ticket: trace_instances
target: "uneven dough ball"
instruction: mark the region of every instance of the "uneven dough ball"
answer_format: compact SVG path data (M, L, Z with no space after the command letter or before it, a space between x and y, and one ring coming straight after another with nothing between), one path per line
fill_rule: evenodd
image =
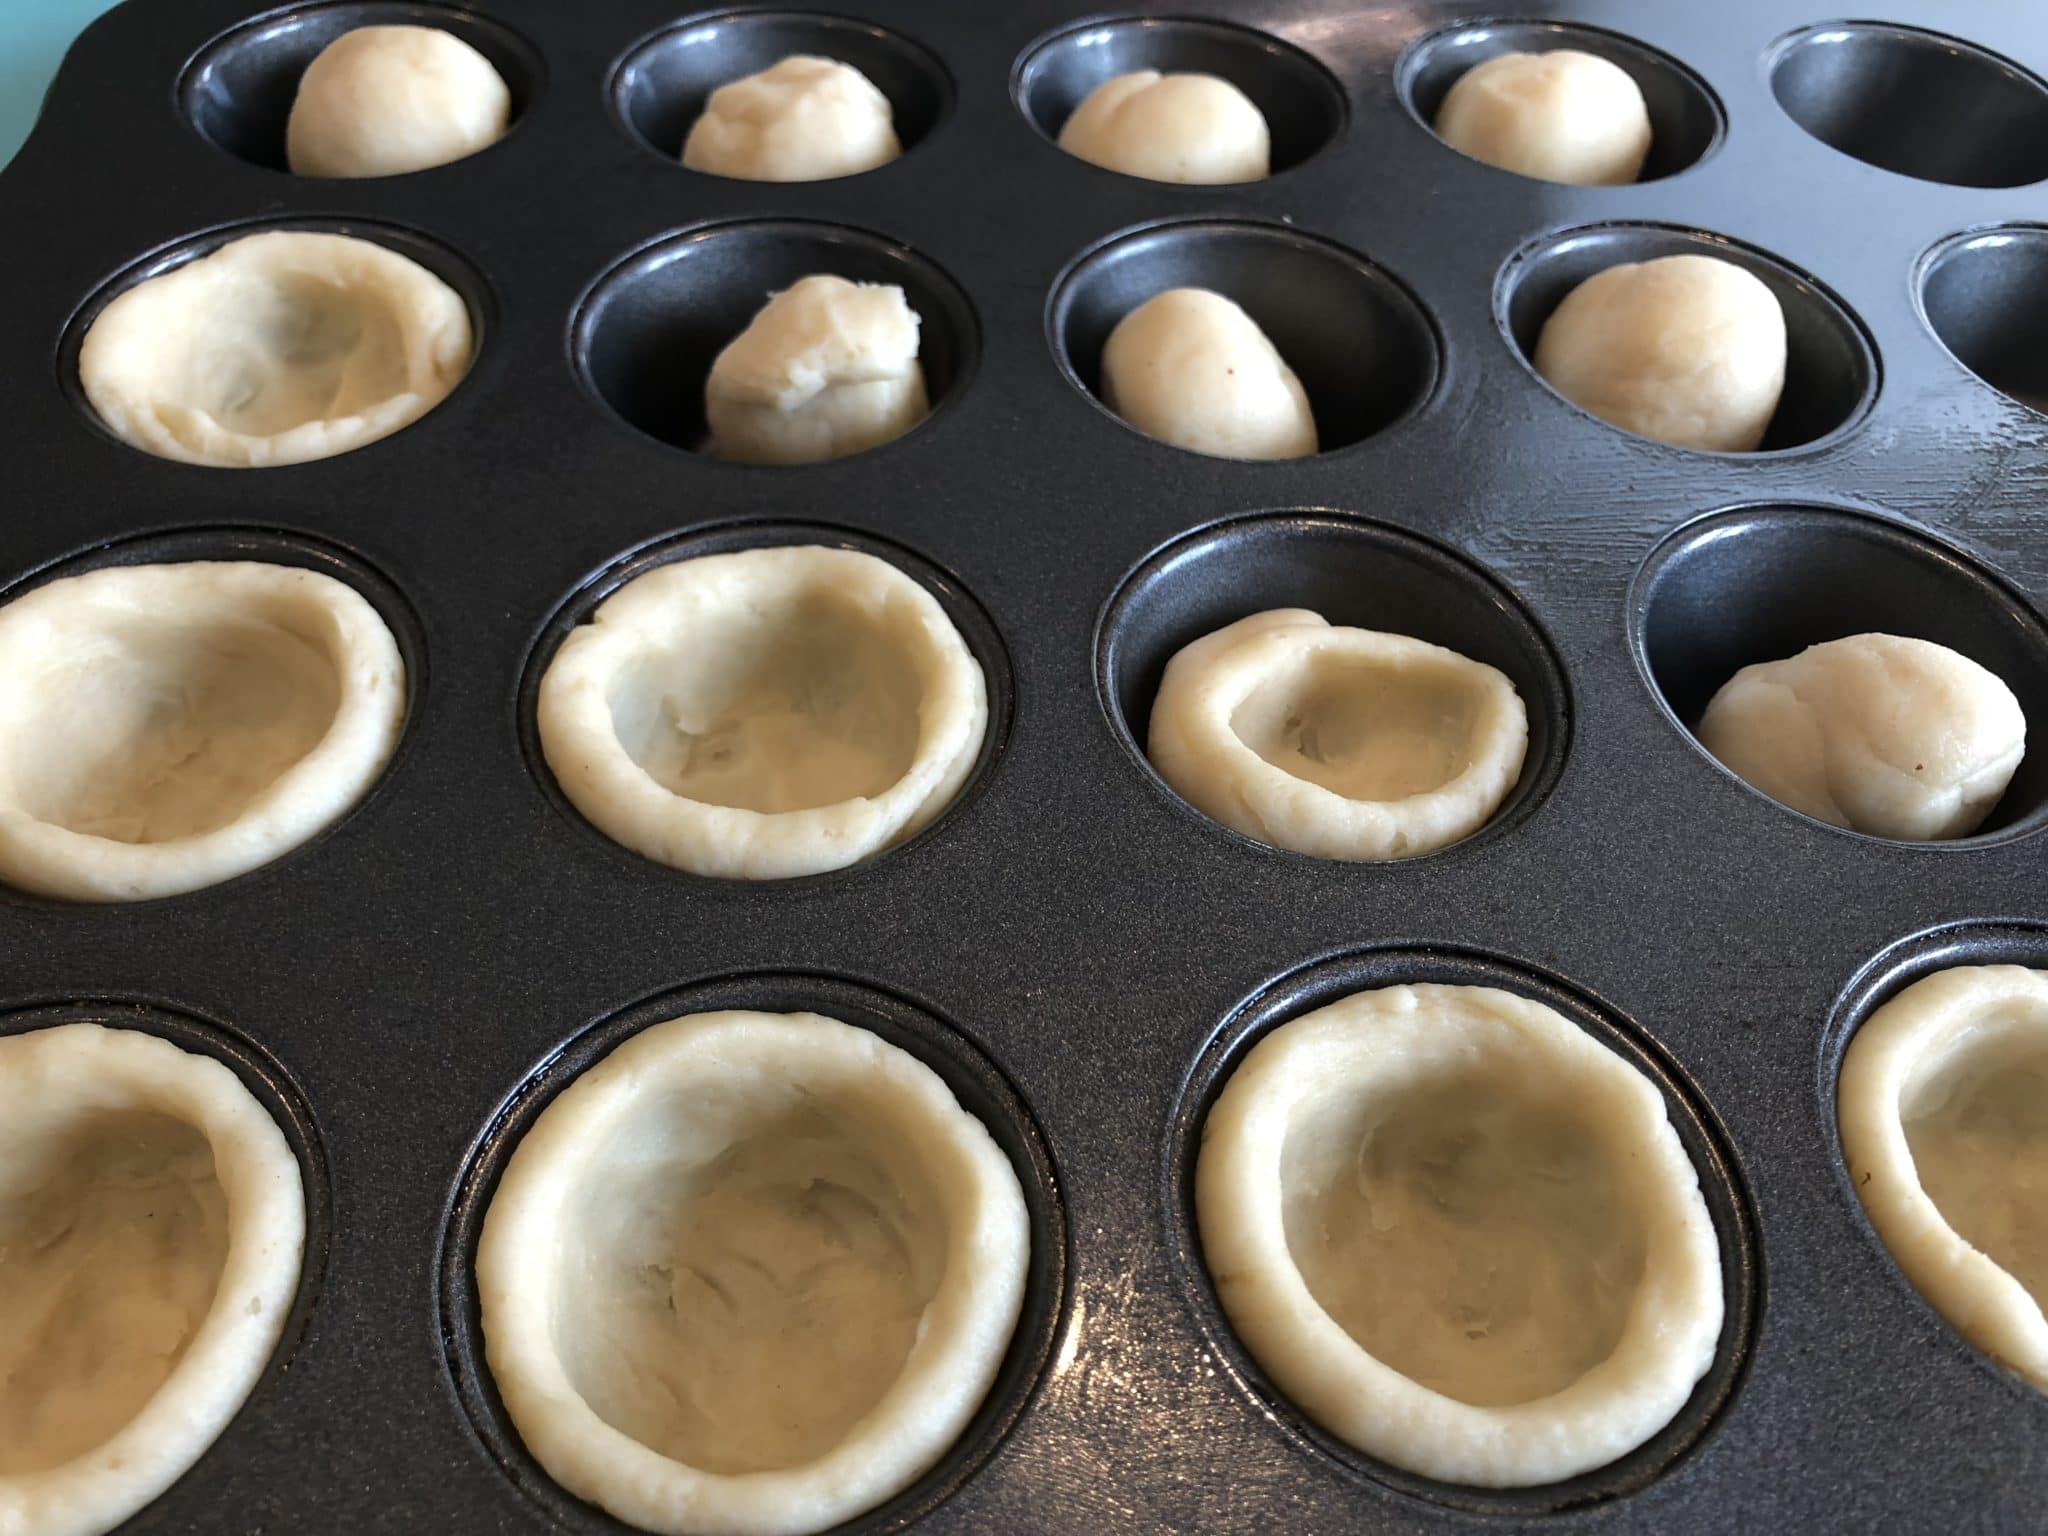
M1249 837L1312 855L1353 860L1391 859L1428 852L1470 835L1486 823L1518 781L1528 740L1526 710L1511 681L1497 669L1412 637L1331 625L1306 610L1273 610L1248 617L1191 643L1169 660L1150 716L1147 755L1163 779L1195 807Z
M323 49L302 76L287 125L287 161L293 173L311 177L354 178L398 175L457 161L492 144L506 133L511 113L511 92L490 62L468 43L438 28L419 26L370 26L347 32Z
M1777 299L1760 279L1732 263L1706 256L1680 255L1610 268L1586 280L1564 299L1543 327L1534 358L1536 370L1567 399L1617 427L1664 443L1705 451L1748 452L1759 448L1783 392L1787 351L1785 322Z
M840 458L888 442L915 427L930 411L918 354L919 316L911 309L900 286L856 283L823 274L808 276L772 298L741 333L720 352L707 379L705 401L711 453L742 464L805 464Z
M683 164L692 169L736 179L771 182L802 182L852 176L891 162L902 154L888 98L862 73L846 63L814 56L793 54L768 69L717 88L689 132L682 151Z
M1316 424L1302 384L1260 328L1235 302L1209 290L1182 288L1161 292L1122 318L1106 342L1100 367L1103 401L1132 426L1153 437L1198 452L1237 459L1283 459L1314 454L1318 447Z
M325 233L274 231L244 237L121 293L91 324L79 353L79 382L107 428L133 446L165 458L224 467L265 467L328 458L391 434L427 413L452 391L470 367L474 336L462 297L427 268L373 241Z
M1402 1468L1447 1481L1499 1487L1548 1483L1604 1465L1649 1440L1681 1409L1713 1358L1725 1313L1719 1252L1696 1172L1649 1077L1579 1026L1544 1005L1497 988L1424 984L1359 992L1278 1026L1245 1054L1205 1119L1196 1163L1195 1199L1204 1259L1229 1322L1281 1391L1334 1436Z
M1447 144L1472 158L1522 175L1559 183L1614 186L1636 181L1652 144L1652 130L1642 92L1625 70L1605 59L1577 50L1563 49L1542 53L1507 53L1487 60L1458 78L1447 94L1436 117L1435 130Z
M1232 83L1211 75L1143 70L1114 77L1095 88L1065 122L1058 137L1059 146L1068 153L1096 165L1134 177L1180 184L1233 184L1264 179L1270 171L1270 136L1265 118L1251 100Z
M2048 1107L2048 973L2010 965L1952 967L1917 980L1881 1006L1858 1028L1843 1059L1837 1093L1838 1124L1850 1181L1879 1235L1912 1284L1959 1333L2041 1391L2048 1387Z
M1960 837L1974 830L1997 804L2025 753L2026 721L2017 699L2000 678L1965 656L1930 641L1883 634L1863 634L1816 645L1789 659L1743 667L1714 695L1698 727L1698 739L1729 769L1778 802L1835 825L1877 836L1916 841Z

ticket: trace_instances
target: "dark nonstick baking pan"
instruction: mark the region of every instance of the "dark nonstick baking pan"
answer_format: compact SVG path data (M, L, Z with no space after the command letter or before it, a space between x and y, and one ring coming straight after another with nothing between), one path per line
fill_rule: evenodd
M140 1532L620 1530L550 1482L518 1445L483 1369L469 1261L508 1142L567 1077L635 1026L720 1002L836 1011L925 1056L993 1128L1026 1185L1036 1250L1024 1321L990 1403L951 1457L860 1531L1382 1531L2034 1529L2048 1500L2048 1402L1975 1353L1915 1295L1876 1239L1842 1173L1831 1108L1840 1049L1868 1010L1926 968L1992 957L2048 966L2048 768L2027 765L1982 833L1950 846L1909 846L1837 831L1772 804L1714 764L1687 729L1733 668L1866 628L1930 636L1999 669L2048 737L2048 189L2048 18L1996 0L1901 0L1870 25L1767 0L1655 6L1568 0L1507 20L1475 4L1202 3L1091 16L1044 0L695 13L667 1L304 4L252 16L249 0L130 0L73 48L31 141L0 180L0 586L126 561L247 555L317 566L361 587L399 636L413 684L403 744L372 794L324 837L250 876L136 906L73 907L0 891L0 1029L99 1016L222 1053L286 1119L312 1191L304 1294L271 1369L214 1449L128 1528ZM1652 1076L1694 1158L1721 1241L1729 1319L1714 1366L1670 1429L1618 1464L1556 1487L1495 1493L1438 1485L1372 1462L1302 1420L1231 1337L1202 1269L1187 1193L1202 1112L1247 1044L1275 1023L1358 986L1476 980L1546 999ZM694 879L616 848L569 809L533 744L530 690L552 644L620 579L656 560L797 537L880 551L934 588L991 679L992 743L960 802L913 842L849 871L774 885ZM1278 604L1417 633L1501 666L1528 701L1533 743L1521 787L1483 836L1401 863L1344 866L1258 846L1189 810L1138 750L1164 660L1200 632ZM230 473L147 458L95 424L73 376L82 325L122 285L243 231L289 223L393 243L452 280L482 337L467 381L417 425L356 452L292 468ZM1790 387L1762 452L1694 454L1623 435L1553 394L1524 359L1557 296L1599 265L1682 250L1725 253L1773 286L1790 323ZM922 312L935 411L881 450L802 470L738 467L694 452L693 393L712 352L773 288L810 269L902 282ZM298 70L340 29L395 18L445 24L489 54L513 88L516 126L475 158L393 180L310 181L281 170L282 121ZM1105 329L1137 297L1188 281L1238 295L1308 381L1328 451L1286 464L1207 460L1138 436L1092 396ZM1456 74L1495 51L1570 43L1610 56L1643 83L1659 145L1640 185L1581 189L1526 181L1452 153L1424 125ZM681 133L713 84L795 50L856 61L892 97L907 153L872 174L800 186L725 182L675 163ZM1152 63L1231 75L1272 118L1277 173L1249 186L1185 189L1124 178L1064 157L1049 136L1093 82Z

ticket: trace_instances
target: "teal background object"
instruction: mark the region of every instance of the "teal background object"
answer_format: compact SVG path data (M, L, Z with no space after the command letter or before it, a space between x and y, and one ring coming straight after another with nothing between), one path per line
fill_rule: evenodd
M52 77L69 45L90 22L112 7L116 0L0 0L0 166L11 161L32 127Z

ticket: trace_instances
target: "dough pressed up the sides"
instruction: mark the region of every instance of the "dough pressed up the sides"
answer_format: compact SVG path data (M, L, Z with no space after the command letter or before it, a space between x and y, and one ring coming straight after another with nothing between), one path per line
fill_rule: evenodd
M1216 185L1262 180L1270 170L1270 135L1266 120L1255 104L1234 84L1212 75L1142 70L1113 77L1095 88L1070 115L1058 135L1059 148L1080 159L1126 175L1170 183Z
M1204 1259L1229 1322L1276 1385L1323 1427L1369 1455L1443 1481L1501 1487L1549 1483L1604 1465L1647 1441L1677 1414L1713 1360L1724 1313L1718 1245L1694 1169L1650 1080L1552 1009L1496 988L1413 984L1355 994L1278 1027L1244 1057L1206 1118L1196 1167L1196 1202Z
M405 174L460 160L496 142L508 130L511 93L491 63L472 46L438 27L401 25L363 27L345 33L324 48L302 75L287 123L287 162L296 175L326 178L362 178Z
M1913 1286L1965 1339L2040 1390L2048 1387L2048 1101L2048 974L2012 965L1952 967L1915 981L1871 1014L1852 1037L1842 1062L1837 1093L1838 1124L1851 1183L1881 1238Z
M893 161L902 154L889 99L859 70L838 60L793 54L766 70L720 86L688 133L680 158L688 168L731 178L767 182L804 182L856 175Z
M1102 398L1109 408L1138 430L1163 441L1198 452L1238 459L1284 459L1314 454L1319 446L1315 420L1303 385L1256 322L1234 301L1209 290L1179 287L1156 295L1120 319L1105 344L1101 362Z
M1184 646L1167 664L1149 722L1147 755L1163 779L1196 808L1249 837L1316 856L1356 860L1400 858L1428 852L1474 833L1492 816L1519 779L1528 739L1526 708L1506 674L1442 647L1404 636L1332 625L1306 610L1270 610L1244 619Z
M644 1529L681 1536L800 1536L855 1517L913 1484L957 1440L991 1386L1020 1314L1032 1240L1022 1191L1008 1157L929 1066L870 1032L812 1013L715 1012L677 1018L637 1034L561 1092L517 1145L487 1212L476 1264L489 1366L521 1438L562 1486Z
M1475 66L1453 83L1438 112L1435 131L1453 148L1484 163L1539 179L1568 184L1621 185L1638 179L1652 144L1652 128L1642 93L1628 73L1606 59L1580 50L1560 49L1544 53L1504 53Z
M0 1319L0 1528L14 1536L100 1536L156 1498L201 1457L239 1409L272 1355L297 1289L306 1221L298 1160L270 1115L225 1065L145 1033L80 1023L0 1038Z

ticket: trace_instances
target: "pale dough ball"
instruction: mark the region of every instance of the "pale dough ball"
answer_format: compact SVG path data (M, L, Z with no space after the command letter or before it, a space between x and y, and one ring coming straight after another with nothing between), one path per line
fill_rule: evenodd
M1315 422L1304 387L1257 324L1233 301L1207 289L1181 288L1162 292L1124 316L1109 336L1102 355L1101 384L1104 403L1134 427L1152 437L1199 452L1237 459L1283 459L1314 454L1319 446Z
M457 161L492 144L506 133L511 113L511 92L490 62L468 43L438 28L418 26L369 26L346 33L322 50L302 76L287 125L287 161L293 173L311 177L354 178L398 175Z
M141 1031L80 1022L0 1038L0 1357L0 1530L15 1536L99 1536L122 1524L186 1473L234 1418L270 1360L298 1290L305 1229L305 1201L298 1160L272 1116L225 1063ZM222 1529L246 1528L247 1518L222 1512Z
M902 153L889 101L863 73L846 63L814 56L791 55L766 70L719 87L688 134L681 155L685 167L730 178L772 182L804 182L856 175L893 161Z
M1996 805L2025 754L2026 721L2018 701L2001 679L1971 659L1930 641L1883 634L1863 634L1816 645L1789 659L1743 667L1714 695L1698 727L1698 740L1727 767L1771 798L1821 820L1876 836L1921 841L1960 837L1974 830Z
M1749 452L1759 448L1781 397L1788 349L1782 308L1765 283L1739 266L1714 257L1680 255L1609 268L1584 281L1566 297L1542 328L1534 361L1537 372L1569 400L1617 427L1667 444L1706 451Z
M640 1529L680 1536L797 1536L834 1527L896 1495L940 1460L969 1424L996 1377L1021 1311L1032 1246L1028 1210L1014 1168L991 1134L925 1062L869 1032L817 1014L727 1011L689 1015L642 1030L565 1088L518 1143L487 1210L475 1266L489 1368L521 1438L557 1482Z
M1143 70L1114 77L1095 88L1065 122L1058 137L1059 146L1069 154L1114 171L1156 181L1187 184L1227 184L1261 180L1269 174L1270 134L1263 114L1234 84L1211 75Z
M1843 1059L1837 1093L1838 1123L1850 1181L1882 1240L1915 1288L1966 1339L2043 1392L2048 1387L2048 1088L2048 974L2012 965L1954 967L1923 977L1878 1008L1857 1030Z
M1577 50L1564 49L1541 53L1507 53L1481 63L1454 82L1439 110L1434 128L1447 144L1474 159L1527 176L1559 183L1618 185L1636 181L1652 144L1652 130L1642 92L1625 70L1605 59Z
M710 451L723 459L756 464L803 464L835 459L889 442L917 425L930 413L924 377L918 358L920 320L899 286L856 283L821 273L804 278L771 299L742 333L720 352L707 379L705 397Z
M1278 1388L1327 1431L1368 1454L1427 1477L1508 1488L1557 1481L1608 1463L1649 1440L1682 1408L1713 1359L1725 1314L1719 1248L1698 1178L1655 1084L1632 1064L1553 1009L1500 988L1406 984L1352 995L1278 1026L1244 1056L1206 1117L1196 1162L1195 1199L1204 1261L1230 1323Z
M1335 626L1306 610L1273 610L1248 617L1191 643L1169 660L1151 714L1146 753L1161 777L1196 808L1247 836L1304 853L1352 861L1398 858L1432 851L1474 833L1493 815L1519 779L1528 737L1525 706L1505 673L1444 648L1406 636Z

